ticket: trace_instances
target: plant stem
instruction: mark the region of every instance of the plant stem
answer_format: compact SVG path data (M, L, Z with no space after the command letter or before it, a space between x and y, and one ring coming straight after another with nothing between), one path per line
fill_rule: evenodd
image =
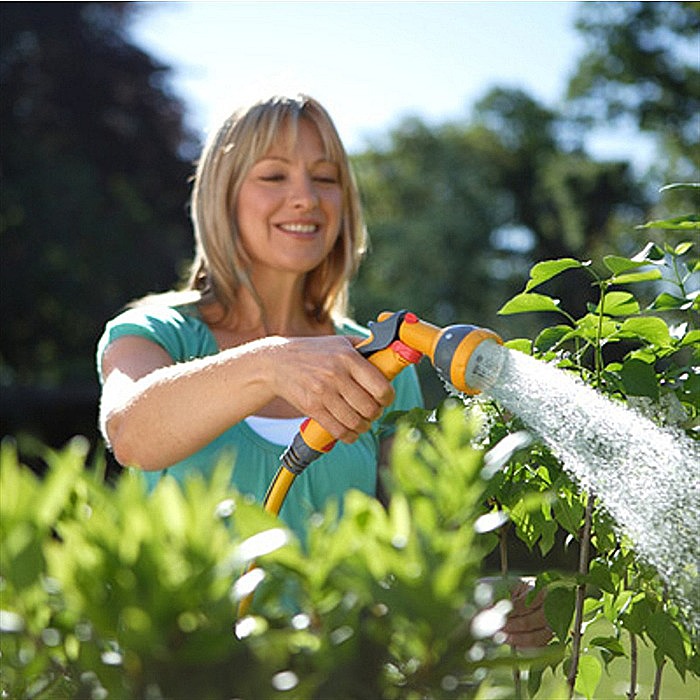
M638 660L637 641L636 635L634 633L630 633L630 688L627 695L628 700L636 700L637 694L637 664Z
M659 700L660 696L661 683L663 670L665 665L665 659L657 667L655 675L654 684L651 700Z
M507 544L508 522L499 528L499 549L500 567L501 575L506 578L509 570L508 565L508 553ZM518 666L514 666L512 673L515 696L515 700L523 700L522 689L522 680L520 670ZM517 657L517 650L513 647L511 651L512 656Z
M586 584L582 582L576 588L575 615L572 637L572 660L567 680L570 690L570 699L573 696L579 661L583 631L583 612ZM588 573L591 538L593 502L593 497L589 494L584 516L584 522L580 548L578 573L582 577Z
M507 540L508 522L499 528L499 547L500 569L502 577L506 577L508 573L508 559Z

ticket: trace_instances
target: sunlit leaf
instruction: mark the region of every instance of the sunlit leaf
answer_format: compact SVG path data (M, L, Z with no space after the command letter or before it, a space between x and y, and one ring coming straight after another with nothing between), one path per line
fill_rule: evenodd
M583 695L589 700L595 697L595 693L601 678L603 669L598 659L592 655L584 654L579 657L578 666L578 672L575 683L575 690Z
M694 243L691 241L685 241L680 243L675 247L674 251L675 255L680 256L684 254L693 247Z
M631 315L639 312L639 305L634 296L627 292L619 292L613 291L607 293L604 298L602 313L613 316ZM601 310L599 305L596 311Z
M503 315L543 311L560 311L559 306L560 300L545 295L530 293L522 293L515 296L508 301L499 309L497 313Z
M671 337L668 326L662 319L655 317L635 317L624 320L620 328L620 333L631 333L638 337L643 339L660 347L669 347L671 344Z
M532 355L532 341L528 339L524 338L515 338L517 339L512 339L505 342L504 345L509 348L513 349L528 355Z
M603 263L614 275L644 266L649 263L646 261L636 261L629 258L613 255L608 255L603 258Z
M688 332L683 338L680 344L681 346L692 345L700 342L700 329L695 329Z
M656 280L662 278L662 273L660 269L654 269L630 273L621 274L613 276L609 281L612 284L629 284Z
M657 296L653 303L649 307L650 310L664 311L667 310L686 310L692 307L692 300L687 298L679 297L663 292Z
M589 262L583 263L572 258L561 258L563 259L549 260L540 262L533 266L530 272L530 278L524 290L528 292L533 288L553 278L566 270L574 268L581 268L590 264Z
M563 325L556 325L544 329L537 337L534 344L538 351L545 352L550 349L565 337L572 330L571 327Z
M686 215L668 219L651 221L636 227L638 229L645 229L656 228L666 230L700 230L700 216L696 215Z

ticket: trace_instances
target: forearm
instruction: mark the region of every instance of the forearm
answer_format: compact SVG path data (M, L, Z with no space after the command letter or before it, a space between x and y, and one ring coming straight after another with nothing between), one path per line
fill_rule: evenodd
M274 361L273 356L282 339L267 338L208 357L160 367L139 378L117 369L111 373L105 385L101 410L101 422L103 431L119 462L128 466L136 466L147 470L162 469L189 456L206 445L231 426L257 411L275 397L269 381L269 363Z

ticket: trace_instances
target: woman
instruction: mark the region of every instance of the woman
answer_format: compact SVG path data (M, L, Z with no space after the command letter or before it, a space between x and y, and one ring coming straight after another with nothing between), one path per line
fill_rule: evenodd
M148 297L109 322L98 345L98 369L103 386L100 410L101 429L120 464L143 469L151 487L167 472L181 481L194 470L208 475L224 456L234 460L233 485L261 501L278 468L280 456L307 415L315 419L340 442L296 478L279 515L303 539L309 516L353 488L375 495L388 438L379 438L378 420L386 410L410 409L423 403L414 367L407 368L391 383L353 348L368 333L345 317L348 285L364 253L366 240L358 193L343 146L328 113L313 98L273 97L229 117L205 148L194 179L191 209L197 250L186 290ZM513 591L514 611L504 629L512 646L525 647L545 643L550 635L542 614L542 596L530 607L524 601L525 585Z
M191 206L197 250L186 290L147 297L109 323L98 345L98 367L103 385L99 421L106 440L120 464L143 469L151 486L166 472L181 480L194 470L208 474L225 454L235 461L233 485L261 501L279 465L279 457L306 415L315 419L340 443L297 478L279 515L302 537L311 514L352 488L376 494L378 465L386 448L378 436L378 420L384 411L412 408L423 403L415 371L410 367L391 383L353 348L367 333L345 317L348 285L364 253L366 240L358 193L345 151L330 116L317 101L304 96L295 99L275 97L233 114L206 145L196 171Z

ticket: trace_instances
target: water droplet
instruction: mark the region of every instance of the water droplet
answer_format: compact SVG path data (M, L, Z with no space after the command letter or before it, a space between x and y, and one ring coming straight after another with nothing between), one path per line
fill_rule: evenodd
M480 534L490 532L497 529L509 521L509 516L505 511L497 510L485 514L479 517L474 524L474 530Z
M280 548L289 542L289 535L287 531L281 528L273 528L253 535L242 542L237 548L235 556L240 563L244 563L252 561L263 555L268 554Z
M231 596L233 600L241 600L255 591L258 586L265 578L265 574L263 570L259 568L254 568L241 576L235 583L231 592Z
M581 487L596 496L615 523L620 534L629 538L639 556L658 571L691 627L700 628L700 582L696 568L686 564L699 559L697 533L700 528L700 483L697 479L697 466L700 462L700 445L680 431L658 425L621 402L608 399L570 373L519 352L504 348L504 363L497 383L485 391L504 407L515 414L543 440Z
M279 691L286 691L292 689L298 685L298 678L294 672L290 671L283 671L274 675L271 680L272 686Z
M229 517L234 513L235 509L235 502L231 499L226 499L218 504L215 510L215 516L221 519L225 519Z
M5 610L0 610L0 632L6 632L13 633L22 631L24 627L24 623L22 617L16 613Z

